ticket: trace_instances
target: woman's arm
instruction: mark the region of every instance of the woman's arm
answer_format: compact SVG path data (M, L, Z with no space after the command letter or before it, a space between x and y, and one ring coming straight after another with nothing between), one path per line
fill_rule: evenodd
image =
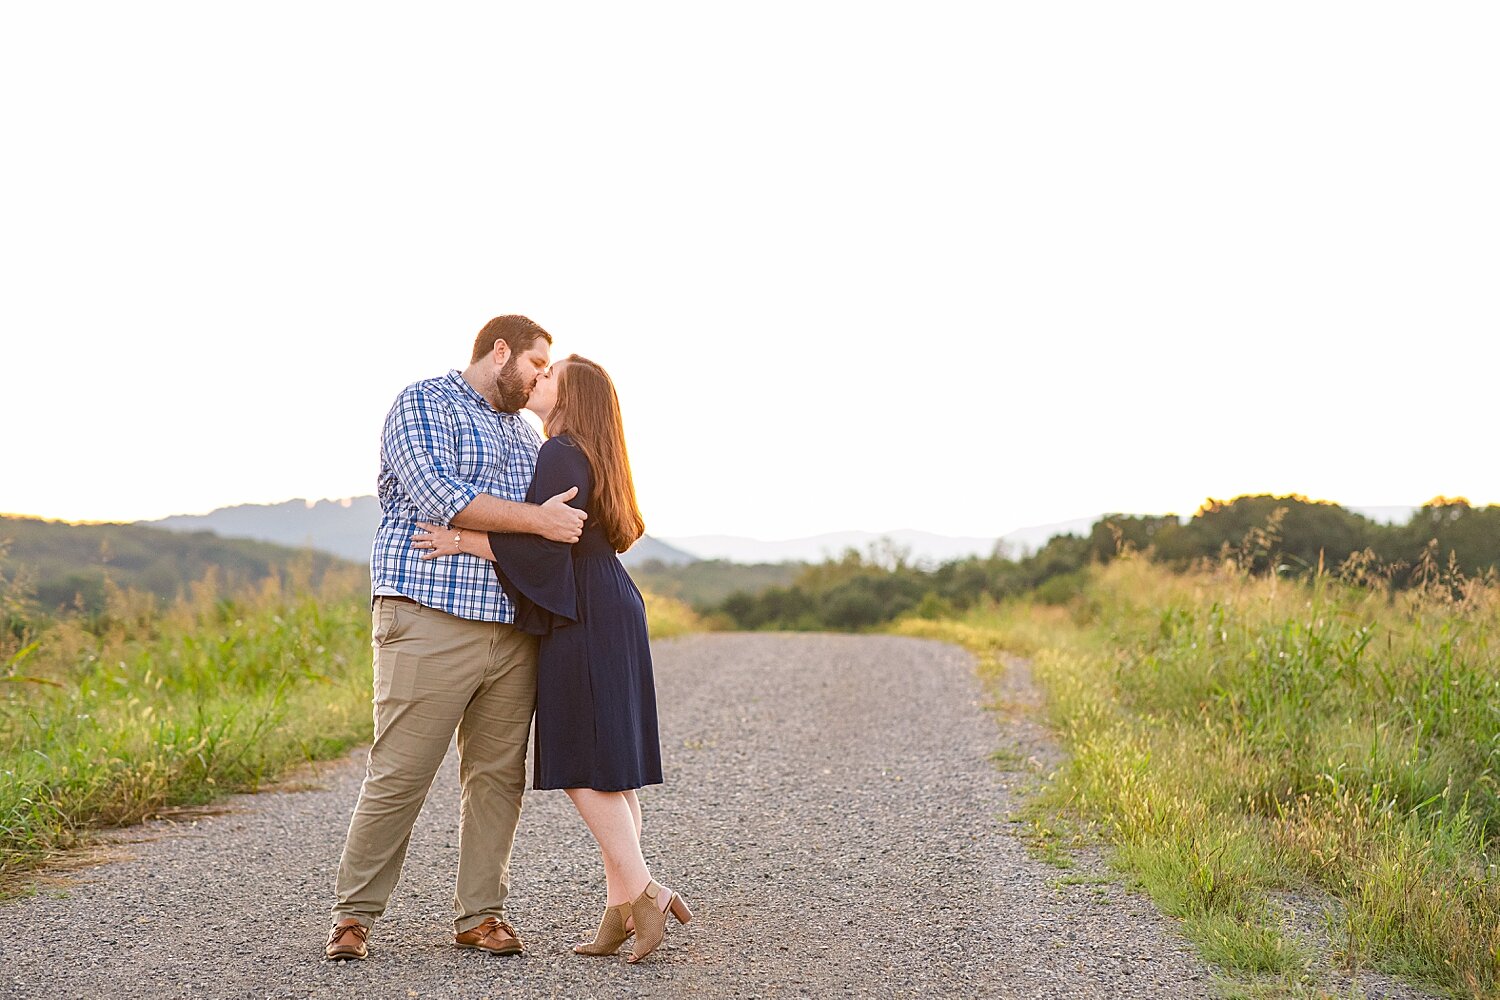
M500 584L516 607L516 628L541 636L579 620L572 546L531 534L482 532L421 521L420 530L412 536L412 545L422 551L423 559L464 553L491 561ZM581 511L588 501L591 484L587 460L583 453L561 438L546 442L540 451L529 497L575 493L570 504Z
M544 444L539 454L529 495L551 497L546 503L564 503L581 515L589 499L591 486L586 457L580 451L564 441L550 441ZM429 559L462 553L473 555L493 562L497 561L495 549L489 532L424 521L418 521L420 531L412 535L412 546L423 550L422 558ZM504 537L493 540L528 556L549 547L521 537L514 540ZM554 542L560 550L567 550L568 544Z
M494 562L495 557L487 532L454 528L418 521L420 530L412 536L412 547L424 550L420 558L430 559L463 553L473 555Z

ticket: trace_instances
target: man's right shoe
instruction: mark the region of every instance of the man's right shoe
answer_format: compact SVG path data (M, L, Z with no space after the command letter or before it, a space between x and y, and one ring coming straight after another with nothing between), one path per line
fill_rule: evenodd
M328 941L325 947L325 957L330 960L364 960L367 956L367 940L370 929L355 918L347 918L338 922L330 931Z
M498 955L512 955L521 953L523 946L513 927L495 917L489 916L480 924L469 930L456 933L454 942L458 947L479 950Z

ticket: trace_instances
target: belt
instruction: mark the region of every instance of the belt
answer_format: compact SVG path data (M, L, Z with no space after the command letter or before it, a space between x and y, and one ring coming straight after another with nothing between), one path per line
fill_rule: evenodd
M383 600L411 604L419 606L423 606L418 602L410 598L400 595L377 595L378 598Z

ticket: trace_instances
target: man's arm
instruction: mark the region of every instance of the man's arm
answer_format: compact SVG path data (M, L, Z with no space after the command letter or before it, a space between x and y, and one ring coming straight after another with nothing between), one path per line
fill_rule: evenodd
M417 387L410 387L399 396L383 428L383 448L400 483L420 513L430 521L474 529L537 534L554 541L572 543L579 539L586 514L567 505L572 495L554 497L541 506L504 500L481 492L478 486L457 476L456 432L447 404L430 398Z
M578 493L575 487L538 505L508 501L486 494L480 494L449 519L448 523L459 528L488 531L535 534L556 542L572 543L579 540L587 513L566 503Z

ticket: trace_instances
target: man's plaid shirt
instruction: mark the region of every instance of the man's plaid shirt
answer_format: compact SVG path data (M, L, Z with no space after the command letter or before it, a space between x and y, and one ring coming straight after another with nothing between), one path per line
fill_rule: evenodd
M372 552L372 593L398 594L465 619L513 623L515 612L488 561L464 553L425 561L410 543L418 520L446 524L481 493L523 503L534 472L541 438L519 414L498 413L455 369L445 376L414 383L400 393L386 418L382 436L378 490L382 513Z

